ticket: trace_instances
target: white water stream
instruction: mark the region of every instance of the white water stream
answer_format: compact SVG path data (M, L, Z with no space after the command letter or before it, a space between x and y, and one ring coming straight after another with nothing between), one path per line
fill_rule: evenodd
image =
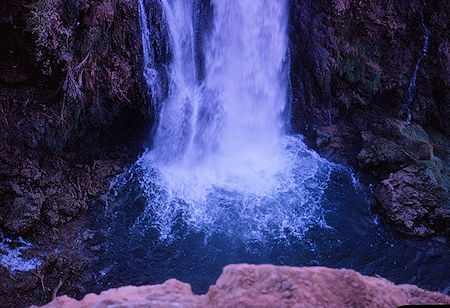
M213 1L213 28L205 40L203 50L205 78L200 82L196 74L195 36L193 22L193 0L161 0L168 27L172 55L169 67L169 89L167 98L163 101L153 147L142 156L137 164L143 171L139 181L148 199L148 207L138 220L135 226L156 226L163 238L170 237L179 216L194 229L225 232L240 232L243 237L261 238L265 232L282 235L287 229L292 234L300 235L312 224L325 224L321 219L319 200L326 186L332 165L307 149L300 137L286 136L284 130L287 120L283 117L287 104L288 70L287 1L249 0ZM143 36L150 35L145 21L147 17L141 16ZM141 4L141 15L146 13ZM154 76L150 74L150 85Z

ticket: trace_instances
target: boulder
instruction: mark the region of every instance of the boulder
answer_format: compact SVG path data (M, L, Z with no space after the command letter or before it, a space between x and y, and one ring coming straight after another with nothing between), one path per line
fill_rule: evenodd
M433 148L427 134L420 125L414 124L408 124L403 121L389 118L380 121L374 124L372 130L364 131L360 134L363 142L362 149L357 157L361 168L369 171L374 175L380 177L387 177L391 172L395 172L417 161L431 159L433 155Z
M449 224L450 212L448 205L448 190L442 185L444 181L437 166L431 163L418 163L407 167L391 175L376 186L374 192L377 199L391 221L400 231L411 235L426 236L432 235L438 232L442 232L448 236L450 223Z

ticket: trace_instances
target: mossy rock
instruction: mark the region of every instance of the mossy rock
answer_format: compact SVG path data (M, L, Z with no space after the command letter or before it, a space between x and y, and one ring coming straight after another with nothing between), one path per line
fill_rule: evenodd
M359 86L360 92L372 95L380 91L381 87L381 70L375 60L380 51L376 47L374 51L370 51L368 46L367 46L359 42L353 45L348 45L344 48L343 44L340 45L337 56L337 63L339 76L343 78L348 82Z
M379 70L375 70L367 64L366 59L360 57L352 56L348 56L344 61L342 66L340 66L339 75L344 78L350 83L359 85L363 91L369 94L374 94L378 92L381 87L381 73Z

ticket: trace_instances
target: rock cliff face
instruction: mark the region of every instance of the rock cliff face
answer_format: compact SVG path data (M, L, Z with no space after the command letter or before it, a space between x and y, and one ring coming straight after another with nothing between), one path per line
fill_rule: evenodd
M206 295L194 295L191 290L190 285L173 279L161 285L135 287L131 286L108 290L99 295L93 294L86 295L83 300L77 301L66 296L59 297L44 307L48 308L129 307L260 307L389 307L397 307L403 305L438 304L450 304L450 298L442 294L426 291L410 285L401 285L397 286L384 279L363 276L351 270L340 270L317 267L296 268L292 267L278 267L270 265L232 265L225 267L215 286L211 286Z
M4 43L0 48L0 54L5 63L0 69L0 229L14 236L28 235L41 230L52 233L87 209L89 201L104 194L108 188L111 178L120 172L127 161L132 161L140 149L145 132L146 118L152 112L147 110L141 79L141 63L142 53L136 1L41 0L37 1L18 0L3 2L0 6L0 34Z
M449 226L448 177L450 166L448 162L448 148L450 100L449 50L448 45L448 13L450 9L448 1L422 1L416 0L399 2L390 0L374 2L341 0L329 1L314 1L292 0L290 4L291 72L293 120L293 128L305 135L310 146L326 157L349 164L364 171L372 177L371 182L376 182L376 195L382 210L399 231L414 235L450 234L445 225ZM427 55L421 61L417 75L416 84L417 93L410 105L413 125L406 125L407 113L406 105L409 85L417 62L422 55L426 32L424 25L430 33ZM407 172L409 179L418 183L412 190L400 185L391 186L392 193L385 194L386 180L391 174L398 179ZM420 175L403 169L417 164L425 165L427 170ZM407 199L419 200L413 194L420 194L421 211ZM441 214L439 219L433 214L436 209ZM430 205L425 200L434 200Z
M141 80L142 50L136 0L109 1L71 0L16 0L0 2L0 57L2 61L0 68L0 242L4 237L15 238L22 236L44 248L59 242L68 250L48 257L37 272L22 272L13 274L0 265L0 307L21 307L42 298L41 304L49 300L44 284L57 285L59 281L65 281L63 288L73 289L73 285L63 277L79 275L86 262L79 254L75 226L81 224L80 216L89 208L101 207L103 202L92 204L93 200L104 200L111 181L129 162L134 162L146 137L146 124L151 114L147 107ZM33 252L42 256L44 252ZM0 248L0 254L7 253Z
M422 52L425 32L421 23L421 12L424 2L415 0L400 3L390 0L378 2L368 2L341 0L327 1L312 1L292 0L290 7L291 18L290 23L292 70L291 76L294 93L294 105L296 117L304 117L305 120L296 122L300 129L307 131L306 125L311 128L329 125L329 112L333 125L346 120L357 126L364 125L359 121L368 121L388 115L406 120L404 105L410 80ZM424 22L431 33L428 52L421 65L417 80L417 96L412 108L414 122L439 129L448 136L450 132L446 119L449 115L448 97L449 87L447 28L449 5L447 1L430 1L423 10ZM366 115L371 110L371 118Z

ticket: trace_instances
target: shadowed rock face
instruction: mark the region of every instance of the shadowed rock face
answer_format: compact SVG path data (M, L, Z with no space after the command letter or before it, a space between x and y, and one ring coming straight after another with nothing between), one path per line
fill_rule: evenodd
M450 298L442 294L423 290L415 286L409 285L401 285L397 286L385 279L363 276L352 270L340 270L321 267L307 267L301 268L266 265L248 265L244 264L225 267L215 286L211 286L206 295L194 295L189 284L172 279L161 285L135 287L131 286L108 290L99 295L93 294L86 295L83 300L77 301L66 296L59 297L44 307L53 308L124 307L236 307L393 307L409 304L450 304Z
M291 0L289 29L290 41L292 99L292 127L306 136L307 143L322 155L333 160L346 163L363 170L372 177L371 182L381 187L389 175L420 162L430 166L442 181L433 181L432 176L421 176L409 172L409 176L422 183L414 187L427 196L421 199L433 199L433 206L422 204L422 208L432 213L437 207L442 223L435 223L434 215L417 215L413 223L403 221L399 223L400 215L392 215L392 207L401 208L400 212L407 212L411 207L406 200L416 197L399 186L393 186L396 195L405 195L401 198L379 197L380 208L398 231L412 235L424 236L434 234L449 236L448 230L441 226L448 225L449 210L447 198L449 187L448 182L449 166L444 154L439 154L438 147L445 149L449 134L448 119L449 111L448 30L449 1L426 1L414 0L401 2L390 0L374 2L337 0L331 1L318 1ZM408 90L415 66L423 51L425 30L424 24L430 32L428 51L419 68L416 81L417 92L411 104L412 125L406 125L407 114L405 106ZM428 134L438 130L443 136L444 143L438 144L429 140ZM421 189L431 185L433 190ZM445 194L434 194L439 190Z
M420 13L423 7L423 1L415 0L401 2L390 0L375 2L337 0L333 1L316 1L290 0L290 24L291 78L293 90L293 109L295 123L294 127L309 135L317 127L329 125L329 112L335 125L341 122L349 122L355 126L365 126L364 122L389 116L406 120L404 106L408 87L416 63L422 51L425 33L421 21ZM413 122L438 128L448 136L448 125L444 119L448 117L448 74L448 56L447 39L448 1L428 1L427 5L423 11L424 21L431 33L429 49L420 70L417 82L417 96L413 103ZM338 157L340 153L331 153Z
M38 1L19 0L0 3L0 39L6 43L0 46L0 57L6 61L0 70L0 231L4 231L13 236L29 236L43 230L48 234L50 229L56 230L81 214L88 208L88 203L107 191L111 178L118 174L127 160L141 151L142 135L146 125L146 106L141 87L141 61L142 55L136 1L114 1L42 0ZM131 151L132 143L137 146Z
M441 200L447 199L447 192L433 180L432 169L423 164L416 164L407 167L395 173L390 175L388 179L382 181L375 189L375 196L379 200L380 204L386 211L393 223L395 224L406 233L424 236L433 234L433 230L439 229L443 230L449 227L446 223L449 219L449 211L441 208Z

